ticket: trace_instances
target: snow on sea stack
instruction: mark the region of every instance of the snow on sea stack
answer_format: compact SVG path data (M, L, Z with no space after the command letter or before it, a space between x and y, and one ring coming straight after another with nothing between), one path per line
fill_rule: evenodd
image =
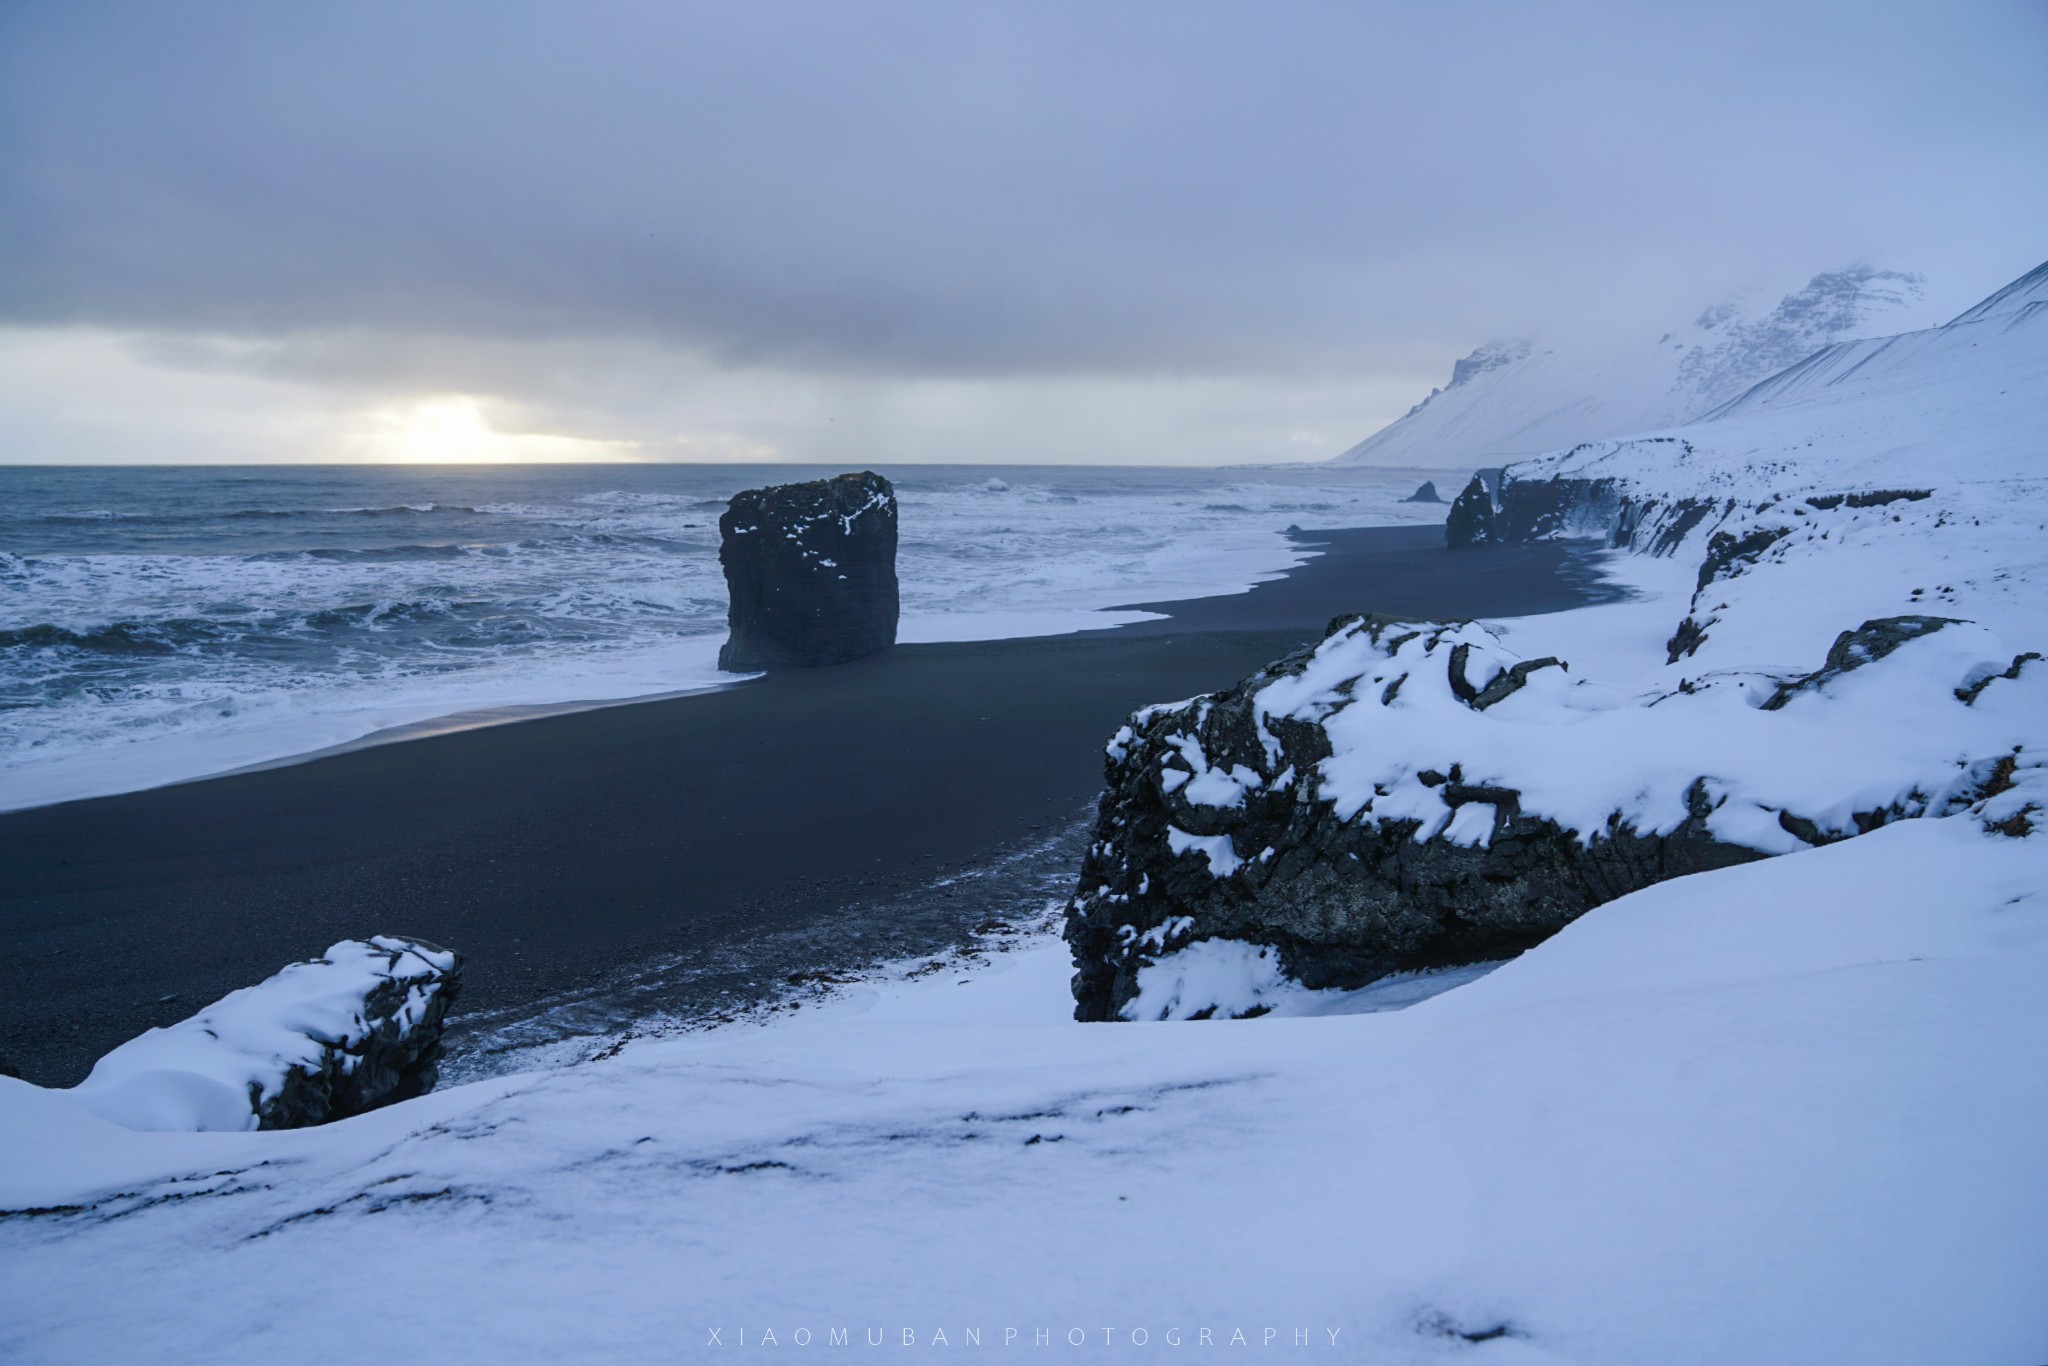
M899 613L899 589L895 566L898 532L897 500L890 482L873 472L861 472L828 479L748 490L735 495L720 520L722 564L729 589L729 638L719 654L719 668L736 672L834 665L870 655L895 644Z

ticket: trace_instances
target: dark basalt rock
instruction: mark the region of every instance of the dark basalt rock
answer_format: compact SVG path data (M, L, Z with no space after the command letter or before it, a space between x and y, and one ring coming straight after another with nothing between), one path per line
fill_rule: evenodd
M462 956L416 938L377 936L335 943L321 957L288 965L267 979L233 992L174 1025L148 1030L104 1055L72 1093L81 1104L118 1124L141 1130L226 1130L302 1128L341 1119L425 1093L436 1084L445 1018L459 990Z
M1439 496L1433 481L1424 481L1414 493L1400 501L1406 503L1442 504L1444 500Z
M1834 641L1820 670L1779 685L1771 697L1762 704L1763 711L1780 710L1794 697L1821 687L1831 680L1883 658L1910 641L1952 625L1964 624L1958 619L1920 615L1907 615L1864 621L1857 629L1842 632ZM2015 660L2011 676L2017 677L2022 661ZM1959 700L1974 701L1974 694L1966 698L1958 691Z
M736 672L833 665L864 657L895 644L900 602L895 563L898 535L898 504L890 482L876 473L861 473L745 491L735 496L720 519L721 559L730 593L729 638L719 654L719 668Z
M1452 650L1448 676L1449 686L1456 697L1474 710L1483 711L1525 686L1529 675L1540 669L1565 666L1556 656L1518 662L1496 676L1484 688L1474 688L1465 674L1470 646L1460 644Z
M1679 659L1692 656L1707 639L1707 631L1689 614L1680 623L1666 643L1667 663L1676 664Z
M1921 501L1932 497L1932 490L1874 490L1859 493L1816 496L1805 500L1809 506L1819 510L1831 510L1844 506L1854 509L1883 506L1899 501Z
M1322 726L1296 719L1266 716L1264 731L1278 741L1277 754L1266 746L1252 698L1268 684L1306 668L1313 651L1301 651L1190 707L1141 714L1111 748L1095 831L1067 911L1065 937L1074 952L1076 1019L1111 1021L1137 993L1137 971L1155 958L1199 940L1217 938L1275 946L1285 973L1309 988L1358 988L1390 973L1508 957L1534 945L1596 905L1676 876L1752 861L1763 855L1716 839L1706 827L1713 805L1702 782L1688 792L1689 819L1666 835L1645 834L1617 822L1590 839L1522 812L1517 791L1467 783L1460 769L1418 775L1450 804L1484 803L1495 807L1493 836L1483 849L1436 838L1418 843L1413 820L1340 820L1318 792L1319 766L1332 752ZM1166 776L1185 766L1175 736L1193 736L1213 767L1244 766L1260 776L1237 809L1191 803L1187 783ZM1516 666L1475 691L1464 678L1464 659L1453 649L1448 684L1466 706L1489 708L1519 690L1537 670L1562 666L1548 658ZM1205 859L1171 850L1168 827L1199 837L1227 834L1242 864L1227 876L1215 877ZM1437 628L1376 618L1344 618L1332 631L1356 624L1398 649L1399 635Z
M1696 590L1703 589L1709 584L1721 579L1734 577L1744 569L1757 563L1770 548L1791 534L1790 528L1768 527L1751 530L1739 536L1725 531L1715 531L1709 538L1706 554L1697 573Z
M2014 656L2007 670L1987 674L1953 691L1957 699L1967 705L1974 705L1977 699L1991 683L2001 680L2014 681L2020 677L2027 664L2041 661L2043 657L2040 652L2028 651Z
M361 1009L364 1030L360 1038L323 1047L318 1067L293 1066L286 1071L278 1091L256 1106L260 1130L308 1127L338 1120L427 1093L436 1085L446 1015L459 993L462 956L424 941L381 936L366 942L389 955L389 964L375 987L365 995ZM452 964L442 968L429 958Z
M1453 502L1446 523L1446 544L1451 549L1467 549L1500 543L1498 516L1494 493L1502 475L1499 470L1478 471Z
M1498 469L1480 471L1453 503L1446 522L1446 544L1453 549L1516 544L1558 535L1609 536L1613 527L1623 520L1626 502L1614 480L1555 479L1534 481L1510 480Z
M1656 555L1668 555L1699 522L1716 510L1728 510L1718 501L1683 499L1660 506L1655 499L1639 502L1627 495L1619 481L1607 478L1510 479L1502 469L1481 470L1453 502L1446 524L1446 544L1451 549L1520 544L1555 536L1577 536L1604 539L1611 547L1645 549ZM1640 438L1641 445L1677 445L1673 460L1683 460L1693 452L1689 444L1677 438ZM1653 544L1637 544L1637 532L1653 526L1656 538Z

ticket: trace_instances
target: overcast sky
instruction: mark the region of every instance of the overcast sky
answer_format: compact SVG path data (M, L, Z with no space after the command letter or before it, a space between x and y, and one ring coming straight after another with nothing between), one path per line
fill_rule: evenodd
M1223 462L1326 458L1400 414L1476 344L1498 336L1668 327L1741 288L1784 289L1851 261L1914 270L1958 310L2048 256L2048 6L2041 3L1679 5L1183 3L454 3L238 4L10 0L0 3L0 461L311 460L436 457Z

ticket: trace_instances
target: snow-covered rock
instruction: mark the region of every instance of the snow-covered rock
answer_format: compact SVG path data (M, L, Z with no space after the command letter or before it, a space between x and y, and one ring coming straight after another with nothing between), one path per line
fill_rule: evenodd
M335 944L320 959L290 965L263 982L234 992L178 1024L150 1030L101 1057L85 1080L65 1093L87 1110L118 1125L140 1130L236 1130L296 1128L328 1122L427 1092L434 1085L444 1019L459 987L461 956L420 940L381 936Z
M1598 904L1666 879L1849 838L1897 819L1962 811L2010 783L2012 750L2029 716L2048 716L2048 667L2017 659L1992 633L1966 623L1916 615L1869 622L1843 634L1809 672L1731 671L1645 689L1577 674L1557 657L1523 659L1487 626L1358 618L1342 623L1317 647L1276 663L1227 692L1152 711L1119 734L1107 764L1108 789L1068 913L1079 1019L1134 1018L1143 972L1155 962L1207 941L1228 940L1274 948L1279 970L1308 989L1356 989L1390 973L1511 957ZM1177 1006L1228 1012L1229 1001L1197 1002L1183 989Z
M1571 341L1487 343L1456 363L1450 381L1400 419L1336 457L1334 463L1459 470L1501 465L1517 457L1690 420L1742 393L1752 385L1833 343L1932 323L1922 277L1863 265L1815 275L1804 287L1777 298L1753 293L1716 305L1654 337L1650 334Z

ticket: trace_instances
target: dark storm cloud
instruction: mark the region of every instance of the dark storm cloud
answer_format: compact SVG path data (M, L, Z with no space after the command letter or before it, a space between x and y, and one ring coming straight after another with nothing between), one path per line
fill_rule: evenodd
M1693 302L1729 281L1871 258L1929 271L1978 292L2035 262L2048 213L2048 28L2039 5L1624 6L1269 4L110 4L16 0L0 8L0 321L259 337L328 332L429 334L514 342L580 337L632 338L785 369L898 374L1331 373L1405 346L1451 344L1650 297Z

